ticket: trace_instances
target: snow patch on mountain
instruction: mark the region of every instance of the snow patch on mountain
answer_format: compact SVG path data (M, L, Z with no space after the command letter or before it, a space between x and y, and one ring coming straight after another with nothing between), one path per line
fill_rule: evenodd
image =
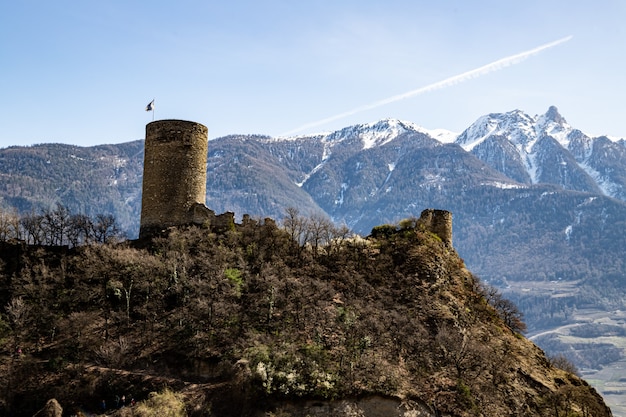
M454 141L458 135L448 130L442 129L428 130L414 123L390 118L375 122L355 125L331 132L309 135L301 135L290 137L277 137L267 140L278 142L282 141L305 140L315 140L323 143L323 152L320 163L304 176L303 180L295 185L302 187L308 180L313 175L321 169L332 155L333 147L347 140L353 140L357 139L361 144L361 150L366 150L385 145L405 133L420 133L428 136L442 143L450 143ZM387 165L391 173L395 167L395 163Z
M611 181L607 178L601 175L601 173L596 170L585 162L579 164L596 183L603 193L605 195L611 197L616 197L621 189L619 185Z
M459 135L458 133L449 130L443 129L434 129L430 130L422 128L421 132L432 137L442 143L454 143Z
M569 241L572 233L573 227L570 225L568 225L565 230L566 240Z
M308 179L322 168L330 157L332 153L331 148L332 148L332 144L324 140L324 144L321 162L316 166L309 173L305 175L303 180L295 185L299 186L297 187L302 187L308 180Z
M371 124L359 126L359 133L357 133L361 140L363 145L363 150L370 149L374 147L383 145L394 139L407 131L407 128L399 121L391 119L386 119L379 122Z
M344 201L344 193L348 188L348 184L346 183L342 183L340 189L340 195L334 202L335 205L342 206Z
M534 127L535 120L519 110L515 110L507 113L494 113L481 117L456 139L456 143L463 147L466 151L471 152L476 146L493 136L504 136L522 153L529 153L537 139Z
M538 182L538 178L539 172L538 166L536 162L536 154L530 153L526 155L522 155L522 159L526 168L532 183L534 184Z
M429 130L411 122L388 118L375 122L351 126L328 134L327 140L332 141L340 141L349 138L358 137L362 144L362 149L365 150L384 145L395 139L399 136L405 133L421 133L429 136L441 142L451 142L456 138L457 134L444 129Z
M508 183L496 181L490 181L492 182L487 182L481 183L481 185L486 186L503 189L522 189L527 188L529 187L521 184L509 183Z
M471 152L475 147L494 134L498 127L496 121L492 119L491 119L489 115L481 117L458 137L456 141L464 150Z

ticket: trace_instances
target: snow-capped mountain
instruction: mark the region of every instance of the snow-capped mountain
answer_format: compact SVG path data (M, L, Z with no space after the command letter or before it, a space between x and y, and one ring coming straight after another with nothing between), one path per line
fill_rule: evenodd
M623 299L626 271L622 250L626 245L626 141L590 136L569 125L554 106L544 114L532 117L519 110L483 116L459 135L443 130L428 130L410 122L389 119L349 127L333 132L282 138L254 135L232 135L210 141L207 163L207 206L219 213L232 210L239 220L243 214L283 220L286 207L296 207L303 215L326 214L338 224L344 223L356 232L367 236L373 227L418 215L424 208L442 208L454 213L454 245L470 270L481 278L497 284L524 283L507 295L518 295L530 329L542 329L567 323L569 311L576 308L626 311ZM143 144L140 140L131 143L88 148L52 144L0 149L0 207L30 214L60 202L74 213L112 213L131 237L136 236L139 222ZM562 281L573 287L555 298L545 284ZM532 294L522 289L534 287L533 280L542 282Z
M403 134L410 133L418 133L427 135L443 143L449 143L454 141L459 134L445 129L427 129L415 123L391 118L379 120L380 121L349 126L336 131L287 137L270 138L268 141L292 141L301 139L316 140L332 144L343 142L345 140L352 140L361 143L361 149L367 149L383 145Z
M573 190L626 201L626 142L605 137L592 137L569 125L554 106L544 114L532 117L519 110L483 116L459 135L445 130L428 130L412 122L389 119L351 126L332 132L283 138L254 135L229 136L210 141L207 169L207 204L215 210L280 217L283 207L299 206L306 212L321 211L365 234L374 225L413 213L416 207L431 205L449 206L447 198L483 187L506 190L548 185L563 190ZM101 197L94 202L69 200L67 196L84 195L81 184L100 181L87 175L76 179L70 178L73 171L53 172L56 167L76 166L80 161L72 157L78 150L60 145L42 145L38 147L6 149L0 153L0 174L6 179L4 195L0 186L0 203L26 211L57 201L75 204L84 211L97 210L104 206L121 207L114 212L128 230L136 230L136 216L141 172L135 169L141 162L141 150L136 151L131 158L123 157L133 169L111 167L110 187L93 193L101 196L111 192L134 197L104 203ZM46 163L30 164L45 167L31 172L21 166L40 154L46 154ZM91 160L88 154L102 151L96 147L81 149L81 164ZM109 152L124 155L123 145L103 147ZM28 189L30 184L48 184L44 188ZM63 160L63 153L69 154L68 161ZM134 178L132 186L126 179Z
M613 197L626 201L626 151L623 141L612 141L605 137L593 138L570 125L553 105L545 114L532 117L519 110L483 116L459 135L443 130L429 130L411 122L387 119L372 123L354 125L332 132L286 138L265 138L269 152L287 168L292 182L308 194L336 221L345 222L352 227L369 227L375 220L364 221L368 216L361 213L354 213L351 208L365 204L369 207L407 185L407 176L413 181L422 181L415 188L437 188L445 190L458 181L506 189L545 184L563 189ZM429 167L432 161L424 159L424 155L438 153L435 166ZM480 168L468 156L475 157L486 165ZM464 165L472 167L463 178ZM459 153L455 146L460 146L467 154ZM454 163L447 165L454 153ZM423 161L422 166L415 166L416 161Z
M429 136L443 143L452 142L457 135L453 132L444 129L428 130L412 122L388 118L377 122L356 125L342 129L332 133L328 133L325 139L330 142L340 141L356 138L362 143L362 150L384 145L397 138L402 135L409 134L420 134Z
M621 142L614 142L605 137L594 138L569 125L564 117L560 115L556 107L551 106L545 114L532 117L519 110L502 113L494 113L481 117L467 129L459 135L455 142L490 166L517 181L527 184L555 184L565 189L603 194L626 201L626 149Z
M419 144L433 146L450 143L454 143L505 176L499 184L504 187L539 184L552 184L566 190L580 191L609 196L626 201L626 148L623 141L610 140L606 137L592 137L571 126L555 107L551 106L543 115L531 116L519 110L486 115L480 118L459 135L443 129L429 130L411 122L392 119L386 119L376 122L351 126L332 132L286 138L270 138L275 150L280 153L278 143L291 144L289 154L293 154L295 147L300 150L307 144L316 143L318 147L317 163L295 181L301 187L309 188L314 184L309 181L330 161L342 161L349 155L393 147L400 153ZM381 158L381 167L387 167L390 176L401 154L389 154ZM334 199L337 203L345 201L345 193L351 185L344 182L337 182L334 187L341 190L341 196ZM356 172L363 172L364 165L360 163L354 166ZM330 157L336 153L342 157L338 159ZM374 186L369 194L378 192ZM282 155L281 159L288 160L288 155ZM371 165L368 170L377 170Z

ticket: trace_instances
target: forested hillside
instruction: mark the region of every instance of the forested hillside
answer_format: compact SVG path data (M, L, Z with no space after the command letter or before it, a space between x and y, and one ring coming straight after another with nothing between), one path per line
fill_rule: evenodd
M0 150L0 206L5 212L14 210L19 214L41 214L41 210L52 210L60 203L73 214L80 214L92 217L101 214L114 216L123 231L136 236L141 205L141 187L143 163L143 140L116 145L105 145L86 148L59 144L36 145L29 147L12 147Z
M487 415L568 416L611 416L599 395L561 360L548 360L542 351L517 332L524 327L518 310L470 273L452 247L414 218L397 225L382 225L367 239L354 237L328 223L290 211L279 228L270 218L262 222L248 219L222 234L206 228L174 229L155 239L114 244L83 245L72 248L3 243L0 252L0 362L1 410L4 415L29 416L54 397L69 414L83 412L129 415L131 397L138 407L154 407L168 397L190 416L331 415L387 410L384 415L461 416ZM126 407L118 410L123 395Z

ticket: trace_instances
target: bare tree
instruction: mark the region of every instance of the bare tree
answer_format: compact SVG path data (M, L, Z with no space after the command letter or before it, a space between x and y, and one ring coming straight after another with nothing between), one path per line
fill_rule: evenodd
M354 235L348 226L344 224L338 227L334 225L328 229L329 234L327 238L327 253L330 254L337 253L344 245L347 239L348 239Z
M29 311L28 306L22 297L16 297L11 299L5 308L6 311L13 329L14 341L14 346L18 348L21 338L21 334L25 327Z
M77 246L84 243L88 243L94 240L94 234L93 230L94 228L92 220L86 214L79 214L75 215L71 215L70 222L67 232L67 237L71 246Z
M321 245L328 243L332 239L334 226L331 220L322 214L313 214L308 221L308 242L311 246L314 254L317 255Z
M472 337L471 333L466 330L448 326L444 326L437 332L436 339L443 357L445 361L453 366L456 372L456 378L474 378L484 371L487 365L483 358L487 355L486 349Z
M11 212L0 210L0 241L7 241L15 238L19 238L19 217L15 211Z
M95 221L93 224L93 235L96 243L108 243L112 240L120 236L120 231L118 227L114 215L97 214Z
M579 372L576 366L571 362L570 362L568 358L562 354L558 354L548 358L551 365L555 367L575 375L580 376Z
M512 331L521 333L525 332L527 328L525 323L523 320L523 314L513 302L503 297L501 293L494 287L484 284L479 288L486 300L496 311L499 316Z
M44 240L45 236L45 229L43 225L43 216L36 214L32 213L24 216L20 219L20 224L22 229L24 233L24 237L27 242L36 245L42 244Z
M54 210L44 210L39 214L31 213L18 218L17 214L10 216L0 210L0 241L4 241L10 238L24 238L26 242L36 245L44 244L53 245L65 245L76 246L92 242L101 243L109 243L114 240L123 238L123 234L117 224L115 217L109 214L97 214L95 220L84 214L72 215L68 208L58 203Z
M43 213L43 225L45 229L45 242L51 245L62 245L66 243L66 236L70 223L70 212L68 208L58 202L54 210L45 210Z
M286 214L283 220L283 227L290 236L292 240L296 242L302 246L308 241L308 219L300 215L299 210L294 207L288 207L285 211Z

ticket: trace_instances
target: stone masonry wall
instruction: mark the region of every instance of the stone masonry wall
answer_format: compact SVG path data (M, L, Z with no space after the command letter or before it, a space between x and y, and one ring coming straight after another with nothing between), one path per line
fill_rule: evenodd
M160 120L149 123L146 127L146 134L144 156L143 188L140 230L140 237L168 227L188 224L194 221L192 207L197 203L204 204L206 196L206 167L208 143L208 129L203 124L180 120Z
M446 210L432 209L427 209L422 211L419 221L429 231L440 237L448 246L452 246L452 213Z

